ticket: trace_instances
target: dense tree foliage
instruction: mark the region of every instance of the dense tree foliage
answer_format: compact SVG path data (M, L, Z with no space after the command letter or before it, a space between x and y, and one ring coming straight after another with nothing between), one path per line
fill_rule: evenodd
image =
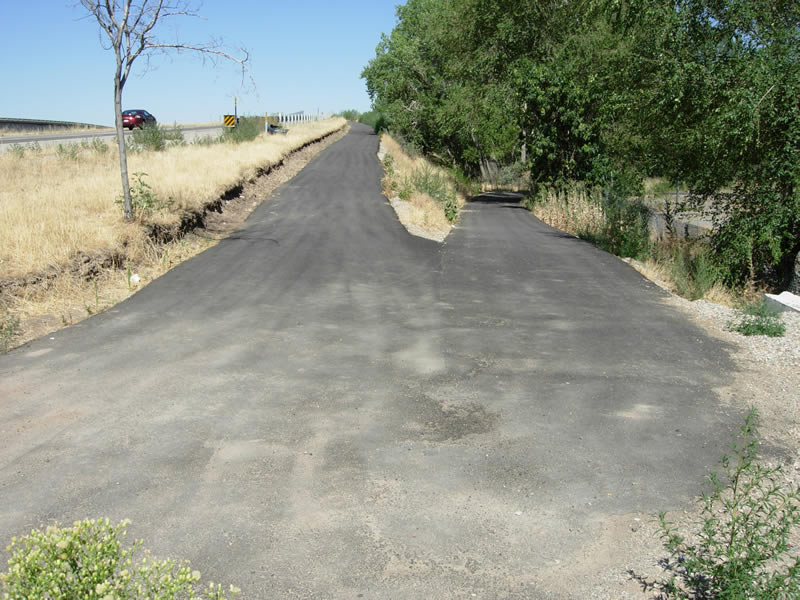
M491 177L496 168L515 164L529 172L532 181L549 184L581 179L628 194L637 192L645 175L656 175L687 184L695 200L713 210L716 223L713 238L717 258L729 283L786 277L800 246L800 3L793 0L435 0L411 0L398 8L396 28L382 40L363 74L375 106L392 129L425 152L472 175Z

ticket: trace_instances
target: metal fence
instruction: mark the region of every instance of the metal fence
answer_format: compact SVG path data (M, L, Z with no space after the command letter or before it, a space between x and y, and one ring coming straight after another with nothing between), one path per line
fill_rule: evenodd
M287 125L322 120L330 118L333 114L329 113L312 113L308 114L303 111L296 111L298 112L287 113L279 112L272 114L267 114L266 117L267 122L274 125Z

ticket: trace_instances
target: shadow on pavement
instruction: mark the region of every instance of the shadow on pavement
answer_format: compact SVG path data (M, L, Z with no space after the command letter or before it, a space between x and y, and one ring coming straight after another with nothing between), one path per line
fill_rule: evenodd
M480 194L470 199L467 204L479 204L499 206L506 208L514 208L528 210L521 203L522 199L528 194L520 192L500 191L493 191Z

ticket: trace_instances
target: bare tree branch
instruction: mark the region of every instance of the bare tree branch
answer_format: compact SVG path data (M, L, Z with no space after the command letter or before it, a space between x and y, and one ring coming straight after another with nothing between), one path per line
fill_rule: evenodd
M114 80L114 106L126 220L133 218L127 169L127 158L122 123L122 92L135 60L144 55L149 64L150 55L160 52L192 52L212 59L223 59L241 66L243 81L247 71L250 55L245 49L239 48L234 52L225 50L222 44L213 39L205 44L184 43L179 41L166 43L158 39L155 34L156 27L172 17L200 17L196 9L185 0L80 0L80 4L97 22L100 28L108 36L110 47L101 42L103 48L115 50L116 68Z

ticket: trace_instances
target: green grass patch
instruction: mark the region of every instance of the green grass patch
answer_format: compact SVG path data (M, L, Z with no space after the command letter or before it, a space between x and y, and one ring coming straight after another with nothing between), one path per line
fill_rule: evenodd
M767 305L765 299L749 305L744 308L740 317L729 324L729 329L745 336L758 336L781 337L785 334L786 328L779 313L773 310Z

